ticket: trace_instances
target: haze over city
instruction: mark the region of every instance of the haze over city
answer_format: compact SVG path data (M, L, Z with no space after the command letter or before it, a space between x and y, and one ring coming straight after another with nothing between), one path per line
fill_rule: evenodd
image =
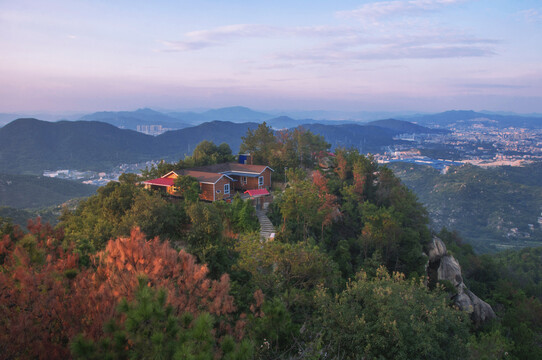
M0 62L0 112L41 112L128 110L144 107L175 110L241 105L262 110L283 109L370 111L442 111L452 109L528 112L542 112L542 50L538 34L542 33L542 5L539 1L469 0L351 1L285 1L263 2L231 1L49 1L7 0L0 3L0 44L2 51Z

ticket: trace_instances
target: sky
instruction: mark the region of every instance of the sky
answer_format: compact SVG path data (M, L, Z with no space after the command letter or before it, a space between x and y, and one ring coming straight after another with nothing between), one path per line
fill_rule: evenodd
M200 0L196 1L82 0L0 0L0 112L85 112L109 110L133 110L144 107L172 110L211 108L240 105L260 110L422 111L435 112L456 109L511 111L521 113L542 112L542 0L484 0L296 1Z

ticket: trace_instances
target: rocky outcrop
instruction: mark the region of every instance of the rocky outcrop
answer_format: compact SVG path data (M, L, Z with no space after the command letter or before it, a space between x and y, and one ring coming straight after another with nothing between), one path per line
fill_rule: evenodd
M438 237L434 237L432 241L426 248L426 253L428 257L428 262L426 266L426 270L428 277L429 287L434 286L440 280L448 281L456 288L456 293L451 297L455 304L460 309L469 313L473 322L478 326L489 320L494 319L496 316L491 306L479 298L467 288L463 281L460 264L452 255L448 254L445 244Z
M437 261L448 253L445 244L439 238L435 237L434 237L432 241L427 247L426 251L429 258L429 262L433 262Z

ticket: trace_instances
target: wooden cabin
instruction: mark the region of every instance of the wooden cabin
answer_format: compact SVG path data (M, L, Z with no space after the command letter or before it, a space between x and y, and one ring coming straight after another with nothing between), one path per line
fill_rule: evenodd
M196 178L199 182L201 190L200 199L208 201L226 200L234 196L235 191L242 191L260 189L269 189L271 185L271 172L275 171L266 165L254 165L235 163L227 163L217 164L169 172L160 178L144 181L145 188L164 191L171 195L176 196L177 192L174 186L175 179L180 176L187 175Z

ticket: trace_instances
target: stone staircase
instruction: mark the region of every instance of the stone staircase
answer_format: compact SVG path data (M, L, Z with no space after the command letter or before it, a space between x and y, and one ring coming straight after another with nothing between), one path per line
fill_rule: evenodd
M267 209L263 210L256 210L256 214L260 223L260 236L262 240L263 241L267 241L271 236L271 234L275 233L275 229L273 225L269 219L266 215Z

